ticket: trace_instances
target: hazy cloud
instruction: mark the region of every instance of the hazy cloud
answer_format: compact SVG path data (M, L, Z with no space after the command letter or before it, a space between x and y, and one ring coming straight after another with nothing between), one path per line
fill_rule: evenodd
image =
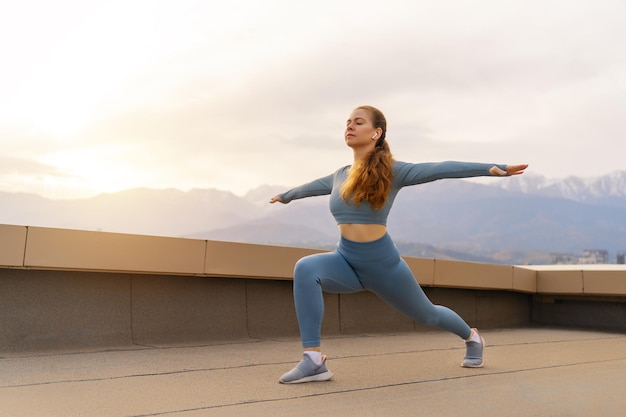
M51 32L42 48L29 36L23 45L36 53L26 59L15 47L3 49L28 78L11 69L0 83L13 101L0 100L0 145L10 148L3 155L72 176L85 176L84 180L68 184L63 192L87 193L90 174L98 186L213 187L243 192L264 183L292 185L321 176L350 161L351 153L343 144L344 121L352 107L372 103L387 113L391 146L397 158L412 161L452 159L531 163L531 170L547 176L598 175L622 168L626 133L623 115L626 103L626 4L619 1L566 0L400 1L322 1L311 3L277 0L260 3L242 0L225 3L152 1L125 6L126 2L110 2L96 8L81 6L73 17L57 16L64 29L57 29L44 19L38 23ZM107 183L103 178L109 168L113 177ZM116 26L116 35L103 29Z

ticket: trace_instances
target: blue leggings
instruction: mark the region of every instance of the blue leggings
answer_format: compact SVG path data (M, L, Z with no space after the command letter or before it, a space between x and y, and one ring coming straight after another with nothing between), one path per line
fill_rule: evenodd
M321 327L324 310L323 291L339 294L346 294L367 290L372 292L400 312L418 322L449 331L465 339L471 335L470 327L460 316L447 307L434 305L427 297L398 251L390 236L387 234L380 239L369 242L357 242L348 240L342 237L335 251L307 256L297 261L294 272L294 299L303 348L321 346Z

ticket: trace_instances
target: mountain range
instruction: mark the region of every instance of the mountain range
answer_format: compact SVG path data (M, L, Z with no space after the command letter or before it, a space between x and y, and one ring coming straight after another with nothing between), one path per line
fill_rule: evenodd
M572 177L556 180L530 174L508 178L494 179L487 183L464 180L443 180L404 189L399 193L389 218L388 230L403 255L509 264L550 264L555 254L578 254L587 249L604 249L612 253L626 251L626 171L617 171L601 177L591 178ZM0 192L0 223L204 239L328 249L334 247L338 236L337 227L328 210L328 196L293 201L289 204L268 204L269 198L291 187L275 186L261 186L242 196L215 189L195 189L188 191L172 189L134 189L77 200L53 200L30 194Z

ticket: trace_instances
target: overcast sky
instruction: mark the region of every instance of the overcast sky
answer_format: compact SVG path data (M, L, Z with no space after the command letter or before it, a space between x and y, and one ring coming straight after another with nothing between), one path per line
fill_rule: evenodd
M329 174L353 158L343 141L344 123L352 108L365 103L379 107L388 118L388 137L395 159L414 162L452 160L530 164L529 172L552 178L596 176L625 169L626 141L626 0L378 0L301 2L292 0L164 1L21 0L0 5L0 191L36 193L51 198L77 198L134 187L216 188L241 194L262 184L293 186Z

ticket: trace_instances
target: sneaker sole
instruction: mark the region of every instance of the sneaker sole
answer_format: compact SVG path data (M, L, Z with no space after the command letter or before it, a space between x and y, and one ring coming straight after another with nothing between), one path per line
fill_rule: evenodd
M294 384L310 382L320 382L327 381L333 378L333 373L329 371L310 376L305 377L292 381L279 381L279 383L286 384Z
M468 364L462 363L461 366L465 368L482 368L484 365L484 361L478 365Z

